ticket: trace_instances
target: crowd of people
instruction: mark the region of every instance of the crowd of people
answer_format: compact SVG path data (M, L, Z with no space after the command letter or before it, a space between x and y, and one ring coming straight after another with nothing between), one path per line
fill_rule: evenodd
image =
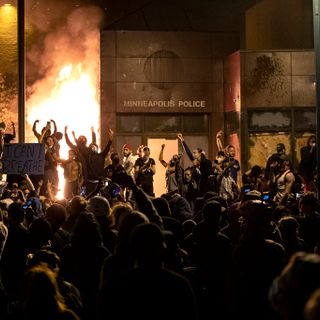
M36 120L33 129L39 143L45 143L45 166L43 178L36 179L25 174L19 181L9 182L0 199L0 319L124 319L128 318L141 319L261 319L312 320L320 318L320 206L315 185L315 136L310 137L307 146L301 149L301 161L297 170L292 167L283 144L279 143L276 151L266 162L265 168L256 165L242 175L233 145L223 146L221 141L222 131L217 134L218 153L213 161L199 148L191 150L182 134L177 135L183 154L173 154L169 161L164 160L165 145L162 145L158 158L165 171L166 192L159 197L154 194L153 178L156 171L156 161L150 157L150 147L140 145L135 155L131 144L122 145L121 154L112 150L113 131L109 130L108 142L100 152L93 129L90 144L85 136L77 136L73 131L70 139L67 126L62 134L52 119L39 133ZM65 199L57 199L59 165L63 167L65 182ZM67 159L60 159L59 142L64 138L70 148ZM0 125L0 137L3 141L6 127ZM193 163L183 168L184 155Z

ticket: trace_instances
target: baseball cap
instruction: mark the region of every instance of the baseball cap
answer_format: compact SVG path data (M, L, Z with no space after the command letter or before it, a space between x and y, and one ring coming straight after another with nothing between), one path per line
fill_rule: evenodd
M124 144L123 147L123 149L127 149L132 150L132 149L131 145L127 144Z

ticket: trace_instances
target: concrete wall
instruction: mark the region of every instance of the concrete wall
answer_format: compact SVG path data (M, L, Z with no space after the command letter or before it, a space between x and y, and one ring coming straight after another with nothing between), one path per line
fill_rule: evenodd
M315 66L314 61L315 59L313 51L279 51L241 52L241 81L243 90L242 99L242 106L245 108L284 107L305 107L316 106L314 80L315 82Z
M223 61L214 54L223 50L217 47L219 37L210 33L141 31L102 31L101 36L101 84L102 144L104 144L108 126L116 129L116 114L153 113L161 114L166 113L188 114L193 113L208 114L210 124L209 135L214 134L223 124ZM209 136L209 150L215 150L215 139Z
M306 50L300 51L262 50L264 51L240 51L241 110L240 114L241 128L242 160L243 167L251 167L255 164L264 166L268 157L275 152L276 144L280 142L285 144L287 153L291 158L292 162L297 165L300 158L299 150L306 142L308 136L315 131L315 108L316 104L314 52Z
M313 33L312 10L312 0L264 0L246 11L245 22L245 48L249 50L282 49L313 49Z

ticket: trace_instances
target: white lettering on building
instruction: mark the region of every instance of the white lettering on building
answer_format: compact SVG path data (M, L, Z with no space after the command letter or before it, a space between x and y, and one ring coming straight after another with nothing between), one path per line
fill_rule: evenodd
M123 102L123 106L126 107L152 107L171 108L175 107L182 108L205 108L206 106L206 101L200 100L181 100L177 101L171 100L124 100Z

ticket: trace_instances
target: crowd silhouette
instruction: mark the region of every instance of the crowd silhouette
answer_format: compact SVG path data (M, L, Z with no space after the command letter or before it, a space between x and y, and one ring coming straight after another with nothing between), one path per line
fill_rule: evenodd
M74 142L70 141L66 127L63 135L70 148L68 159L60 159L59 142L63 137L58 131L54 121L50 120L40 133L34 128L38 141L46 145L46 167L40 183L27 175L21 176L19 181L9 182L3 191L0 202L0 319L124 319L128 318L143 319L259 319L312 320L320 318L320 218L317 192L308 171L308 181L304 184L303 169L296 173L281 147L266 163L267 170L256 165L242 175L233 145L223 148L220 131L217 135L218 154L212 161L199 147L191 151L182 133L177 136L185 153L193 164L183 169L182 154L174 155L166 162L163 157L164 144L158 157L165 169L166 194L156 197L153 191L153 176L157 169L148 146L139 146L135 156L129 143L124 145L120 153L111 150L114 132L110 130L107 144L101 152L96 144L94 129L91 144L84 136L72 134ZM56 171L59 165L63 166L66 186L64 200L56 197L58 185ZM312 158L314 140L310 139L310 148L303 150L302 167Z

